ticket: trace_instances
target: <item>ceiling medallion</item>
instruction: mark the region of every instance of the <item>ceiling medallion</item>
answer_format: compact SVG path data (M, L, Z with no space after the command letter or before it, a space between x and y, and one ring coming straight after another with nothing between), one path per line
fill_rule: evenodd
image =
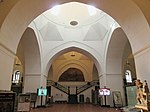
M78 24L78 22L76 21L72 21L69 23L73 26L79 25Z

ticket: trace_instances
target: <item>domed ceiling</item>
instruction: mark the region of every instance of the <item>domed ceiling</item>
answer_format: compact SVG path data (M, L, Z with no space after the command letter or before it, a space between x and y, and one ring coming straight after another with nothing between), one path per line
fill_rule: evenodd
M93 6L87 5L82 3L74 2L69 2L71 3L67 3L60 5L54 6L54 7L46 11L40 15L33 21L35 25L37 30L39 31L41 36L44 40L45 41L63 41L67 39L71 40L75 39L77 40L76 34L77 36L78 34L78 39L80 39L80 41L100 41L104 39L112 29L113 25L118 23L116 21L104 12L98 9ZM69 38L72 37L71 39Z

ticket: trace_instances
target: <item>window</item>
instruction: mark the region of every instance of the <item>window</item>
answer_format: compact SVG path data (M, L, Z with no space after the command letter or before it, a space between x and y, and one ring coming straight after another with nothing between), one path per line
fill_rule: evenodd
M131 71L130 70L126 70L125 72L126 82L128 83L132 83Z
M19 83L20 75L20 71L15 71L13 75L13 78L12 83Z

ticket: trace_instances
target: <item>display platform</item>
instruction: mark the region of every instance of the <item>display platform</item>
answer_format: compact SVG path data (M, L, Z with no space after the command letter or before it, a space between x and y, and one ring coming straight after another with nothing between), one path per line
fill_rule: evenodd
M143 110L134 106L128 106L126 107L120 108L121 110L121 112L143 112Z
M16 101L15 103L16 93L9 91L0 91L0 112L15 112L15 105Z
M145 105L135 105L136 108L142 109L148 111L148 107Z

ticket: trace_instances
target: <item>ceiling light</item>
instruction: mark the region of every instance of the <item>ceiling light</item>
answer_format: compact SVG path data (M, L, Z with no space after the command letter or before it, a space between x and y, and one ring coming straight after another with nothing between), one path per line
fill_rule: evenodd
M59 14L60 9L60 5L58 5L54 6L51 10L50 8L52 14L56 16Z

